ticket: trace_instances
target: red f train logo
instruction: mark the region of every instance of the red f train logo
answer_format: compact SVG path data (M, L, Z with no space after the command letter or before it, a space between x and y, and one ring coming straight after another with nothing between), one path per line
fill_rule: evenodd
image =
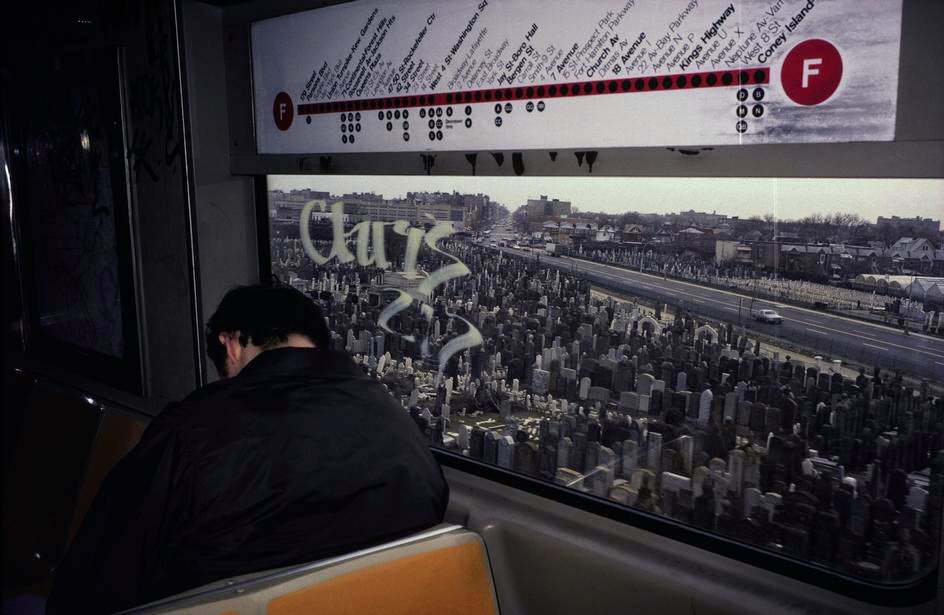
M797 44L785 57L781 70L781 80L784 91L793 102L807 106L816 105L826 101L835 93L841 81L843 70L842 58L834 45L822 39L810 39Z
M274 122L279 130L284 131L288 129L291 125L293 120L294 114L293 104L290 96L284 92L279 92L275 98L273 109Z

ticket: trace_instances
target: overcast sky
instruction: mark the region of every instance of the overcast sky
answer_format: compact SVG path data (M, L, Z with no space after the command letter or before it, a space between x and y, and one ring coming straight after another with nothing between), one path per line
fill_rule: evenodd
M340 194L354 191L379 193L388 198L405 195L408 191L451 191L485 193L511 210L540 195L567 200L582 211L666 213L692 209L744 217L769 213L787 219L800 218L813 213L854 212L873 223L879 215L909 217L919 216L940 219L944 216L944 179L892 179L661 178L547 177L304 176L269 176L269 189L310 188Z

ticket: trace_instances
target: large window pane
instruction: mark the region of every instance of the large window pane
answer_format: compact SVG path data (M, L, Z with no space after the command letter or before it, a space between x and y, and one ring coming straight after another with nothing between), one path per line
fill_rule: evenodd
M346 349L404 404L432 445L871 581L898 582L914 579L937 565L944 495L944 318L944 259L937 210L944 197L941 180L618 179L359 177L272 177L268 178L272 273L323 304L337 348Z

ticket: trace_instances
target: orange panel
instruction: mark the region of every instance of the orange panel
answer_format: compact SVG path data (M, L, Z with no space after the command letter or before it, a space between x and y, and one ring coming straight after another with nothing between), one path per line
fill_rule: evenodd
M106 413L101 424L90 456L78 500L75 509L69 534L70 543L84 519L93 500L105 478L115 464L137 444L147 425L144 421L118 414Z
M300 615L314 613L329 613L333 615L362 615L366 613L383 613L387 615L414 615L435 614L464 615L491 615L495 613L489 570L485 555L480 543L469 543L410 556L345 574L271 600L267 606L268 615Z

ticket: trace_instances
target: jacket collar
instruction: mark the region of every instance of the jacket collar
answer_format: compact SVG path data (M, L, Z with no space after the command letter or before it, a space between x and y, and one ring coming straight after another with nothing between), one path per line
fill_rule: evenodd
M349 379L366 377L363 371L346 352L308 348L285 347L266 350L253 359L235 378L240 381L251 381L294 372L303 372L310 377L329 379Z

